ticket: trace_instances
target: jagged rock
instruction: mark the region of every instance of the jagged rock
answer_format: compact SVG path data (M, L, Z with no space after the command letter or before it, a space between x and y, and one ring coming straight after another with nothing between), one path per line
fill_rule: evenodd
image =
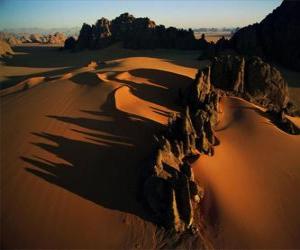
M42 35L40 34L31 34L30 37L30 41L33 43L42 43L43 42L42 37Z
M10 46L6 41L0 40L0 58L3 57L5 57L13 55L14 53Z
M13 37L11 37L7 39L7 41L11 47L22 44L21 40L17 39L19 38Z
M284 0L281 5L263 19L260 23L256 23L239 29L232 37L229 41L221 40L214 45L213 44L203 52L199 59L208 59L214 56L218 56L229 53L230 54L234 53L234 51L242 55L251 56L258 56L279 63L295 70L300 71L300 49L299 45L300 35L300 20L299 16L300 10L300 1L296 1Z
M162 135L156 137L156 150L150 165L150 171L147 170L148 178L146 176L144 184L144 197L149 208L158 220L158 223L179 232L194 228L193 223L195 218L194 212L204 195L203 189L195 182L193 173L190 162L196 160L202 154L213 155L214 150L213 146L217 143L213 129L216 124L218 110L219 94L212 87L210 81L210 69L209 67L199 71L193 83L182 93L183 103L185 110L179 114L170 117L167 128Z
M98 49L106 47L112 43L112 35L110 31L110 27L111 23L108 19L104 18L102 18L98 20L95 25L92 26L91 31L90 39L89 44L89 48L94 49Z
M186 228L190 228L193 222L193 211L190 192L189 183L188 177L184 174L183 173L179 173L179 175L175 185L176 202L179 214L180 219L183 221L186 226Z
M268 109L274 123L279 127L285 131L292 134L297 134L297 127L289 120L277 114L283 112L290 114L296 115L298 111L294 105L289 101L288 86L278 70L274 67L263 61L258 57L245 58L240 56L222 56L215 58L212 62L210 80L213 86L228 91L233 95L241 96L252 102L260 105ZM197 119L193 121L196 129L196 131L205 131L205 139L197 141L197 146L206 150L209 145L206 140L207 139L210 144L214 145L218 142L213 134L214 118L216 108L208 105L205 110L210 110L210 122L207 122L204 111L196 114ZM208 103L217 105L218 101L209 101ZM206 128L202 130L199 128L206 122ZM202 138L199 134L198 137Z
M76 43L76 49L79 50L86 48L89 48L92 35L92 27L89 25L85 23L84 23L80 31L80 33L78 39Z
M247 96L251 96L252 101L259 103L265 107L272 106L275 110L280 110L286 107L288 102L288 86L278 70L274 67L264 62L258 57L253 57L246 59L240 56L221 56L213 59L211 67L211 81L214 86L221 89L235 92L236 94L242 93Z
M124 13L112 20L111 25L111 31L116 42L117 41L123 41L126 37L131 28L131 25L135 19L135 17L134 16L129 14L130 13Z
M191 29L187 30L179 29L172 27L166 28L162 25L156 25L155 22L146 17L147 18L137 18L127 13L125 13L110 21L104 18L98 20L96 24L92 26L85 24L82 26L78 40L76 45L77 49L85 49L83 48L96 49L103 48L108 46L114 42L122 41L125 48L136 49L152 49L156 48L179 49L198 49L205 43L205 39L199 41L195 38L194 33Z
M32 42L30 38L30 35L26 34L24 35L20 38L20 39L22 43L31 43Z
M239 53L245 55L254 55L262 57L264 54L263 52L264 50L260 42L260 28L259 24L255 23L257 24L250 25L241 29L235 33L231 40L232 47Z
M201 37L198 42L198 48L201 50L207 50L210 45L209 41L208 43L205 37L205 34L202 34Z
M244 88L244 75L245 61L243 57L235 56L224 56L220 57L215 57L212 62L211 71L211 81L213 82L214 86L220 88L234 91L239 92L243 92Z
M66 36L65 34L60 32L55 32L57 33L51 34L44 40L45 43L54 44L64 44L65 40L66 40Z
M300 128L299 128L292 122L286 116L284 110L278 111L277 111L273 109L270 109L266 111L269 116L271 121L275 124L281 129L286 132L293 135L299 135L300 133Z
M267 107L271 104L275 110L280 110L286 107L289 100L288 91L288 86L286 82L281 75L281 73L274 67L264 62L258 57L253 57L246 61L245 72L245 90L258 102L263 104L263 106Z
M71 36L72 37L69 37L65 40L64 49L71 49L71 50L75 49L76 43L76 42L75 38Z

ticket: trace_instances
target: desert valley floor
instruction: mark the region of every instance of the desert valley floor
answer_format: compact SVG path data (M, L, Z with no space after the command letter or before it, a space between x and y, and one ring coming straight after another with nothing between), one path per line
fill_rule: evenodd
M1 172L2 202L2 232L4 248L146 248L177 247L198 248L203 240L215 247L232 248L299 247L300 209L300 159L299 155L300 137L287 134L276 127L263 115L260 108L241 99L232 97L223 97L221 104L222 109L221 120L216 130L221 143L217 146L213 157L202 156L194 164L194 172L198 181L205 186L206 193L201 212L205 219L204 239L177 242L175 246L165 237L164 232L152 223L136 198L138 172L151 147L150 142L154 132L166 125L170 114L178 111L175 101L178 87L187 86L194 78L198 68L206 65L208 61L198 61L196 51L148 50L125 50L116 45L97 51L84 51L76 53L60 51L54 46L15 46L15 55L0 66L1 83L12 86L1 91ZM291 98L300 104L300 73L280 69L290 86ZM300 118L293 118L294 122L300 127Z

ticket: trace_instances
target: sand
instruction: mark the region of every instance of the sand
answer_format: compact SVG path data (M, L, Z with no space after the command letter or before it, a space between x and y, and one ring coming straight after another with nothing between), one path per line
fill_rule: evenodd
M298 191L300 187L300 159L298 155L300 146L300 137L287 134L277 128L267 119L261 115L260 109L245 101L235 98L227 98L222 101L223 111L221 121L217 129L217 135L221 142L220 146L216 147L215 157L202 156L194 167L196 177L205 185L207 192L204 204L206 220L211 222L211 229L214 233L212 237L216 248L296 248L300 247L298 236L300 227L299 211L300 207L300 197ZM299 125L300 118L296 119Z
M36 47L15 47L16 55L1 65L1 84L12 84L1 97L1 220L2 248L116 248L120 249L173 247L186 248L185 242L168 242L162 230L153 224L137 199L138 175L145 159L151 150L152 133L164 127L171 112L178 112L179 108L174 101L177 94L176 88L186 86L192 81L198 68L208 63L196 61L199 52L158 50L150 51L132 51L113 46L101 51L85 51L78 53L59 52L55 47L40 46ZM299 247L296 236L300 229L299 198L300 159L298 153L300 137L288 135L278 129L246 102L235 98L225 98L222 103L223 113L217 134L221 142L214 157L201 157L194 167L197 178L206 186L207 195L203 205L208 239L214 247L239 247L243 248L272 247ZM33 84L25 90L16 89L24 80ZM11 82L15 77L22 81Z

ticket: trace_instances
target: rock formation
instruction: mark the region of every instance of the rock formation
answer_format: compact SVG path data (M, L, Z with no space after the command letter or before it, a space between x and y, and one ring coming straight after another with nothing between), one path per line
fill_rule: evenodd
M22 43L20 39L15 35L11 33L5 32L0 32L0 40L2 40L6 42L12 47L18 45Z
M45 40L45 43L54 44L64 44L65 40L66 40L66 36L65 34L60 32L56 32L56 33L48 35Z
M245 58L241 56L232 56L228 55L226 56L215 57L212 61L211 70L211 80L214 86L227 91L231 91L237 94L241 94L245 96L251 97L251 100L267 108L273 107L271 108L278 111L286 108L289 100L288 93L288 86L278 70L274 67L262 61L262 59L258 57Z
M189 30L177 29L173 27L166 28L162 25L156 25L155 22L146 17L147 18L137 18L127 13L125 13L110 21L104 18L97 21L95 25L91 26L83 23L78 40L76 42L76 47L78 50L85 49L97 49L106 47L115 42L122 42L125 48L136 49L152 49L156 48L179 49L198 49L203 45L203 41L198 41L195 37L193 32L190 28Z
M219 40L216 44L206 49L200 59L227 54L232 54L234 51L242 55L251 56L257 56L279 63L295 70L300 71L300 48L299 44L300 36L300 20L299 16L300 10L300 1L296 1L284 0L280 6L259 23L258 23L242 28L236 32L230 40L223 39Z
M214 152L213 147L218 143L213 129L218 120L218 115L219 93L215 91L210 83L210 67L199 71L194 82L183 93L182 103L185 107L185 111L170 118L167 128L163 133L155 137L156 141L154 153L147 165L147 169L144 173L143 180L143 196L147 206L158 223L177 232L182 232L188 230L194 230L195 219L199 218L199 205L204 195L204 190L195 181L191 165L201 154L213 155Z
M2 40L0 40L0 58L9 56L13 55L14 52L13 51L10 46L6 41Z
M72 37L68 37L65 41L64 45L64 49L67 49L74 50L76 45L76 41L74 37L70 36Z
M241 56L232 56L229 55L225 56L216 57L212 60L211 67L210 82L216 87L225 91L231 95L235 95L240 96L254 103L261 105L267 109L272 121L282 129L291 134L298 134L297 127L285 117L285 114L293 115L297 115L297 111L293 104L289 101L288 86L278 70L274 67L263 61L258 57L251 57L245 58Z
M258 24L246 27L240 30L233 36L232 41L233 46L240 53L248 55L257 55L266 57L267 59L276 61L282 64L299 71L300 69L300 49L299 45L300 35L300 20L299 16L300 8L300 1L294 1L284 0L281 5Z

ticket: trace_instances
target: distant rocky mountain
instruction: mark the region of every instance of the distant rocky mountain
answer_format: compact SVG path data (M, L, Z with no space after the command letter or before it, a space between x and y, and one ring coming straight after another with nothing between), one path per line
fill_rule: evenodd
M268 60L276 62L298 71L300 71L300 19L299 15L300 11L300 1L284 0L280 6L259 23L258 23L242 28L236 32L230 40L225 40L223 39L219 41L214 45L207 46L207 49L204 54L204 57L210 57L226 53L231 50L239 54L251 56L259 56Z
M201 49L201 42L195 38L194 33L191 29L187 30L170 27L167 28L162 25L156 25L156 23L148 18L136 18L128 13L124 13L111 21L105 18L101 18L93 25L91 25L84 23L79 34L78 40L73 43L73 39L67 40L65 48L70 49L79 50L87 48L90 49L100 49L117 42L121 42L125 48L138 49L152 49L156 48L179 49ZM73 46L69 47L71 43Z
M13 55L14 52L13 51L8 43L2 40L0 40L0 58L9 56Z
M54 44L64 44L65 41L67 37L64 33L58 32L51 34L49 34L45 35L36 33L32 34L23 33L21 34L17 34L4 32L0 32L0 39L5 41L6 42L11 46L15 46L24 43L33 43Z
M205 33L216 33L218 32L223 33L227 32L225 33L232 33L236 32L239 28L238 27L230 28L225 28L227 27L221 28L207 28L203 27L201 28L194 28L193 30L194 32Z
M67 36L78 36L80 29L80 27L62 28L36 28L32 27L34 28L20 28L4 29L0 31L0 32L11 33L18 35L27 34L40 34L44 35L53 34L57 32L62 33L63 33Z
M300 1L284 0L281 5L258 24L248 26L238 31L231 39L232 45L239 53L246 54L263 56L267 58L278 62L295 69L300 70L300 15L299 17L300 9Z

